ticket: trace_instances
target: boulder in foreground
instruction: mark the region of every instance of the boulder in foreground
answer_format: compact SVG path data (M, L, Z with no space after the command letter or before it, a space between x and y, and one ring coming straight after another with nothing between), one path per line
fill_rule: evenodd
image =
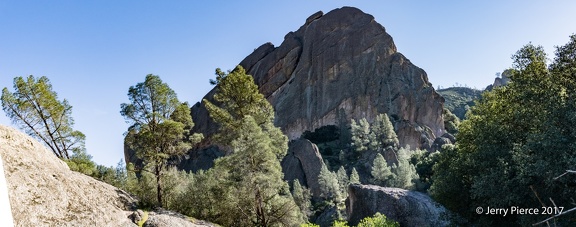
M447 217L446 209L432 200L431 198L424 193L397 188L391 188L372 185L366 185L354 184L349 186L349 200L347 206L347 211L349 218L349 223L355 225L365 217L372 216L378 212L385 215L388 218L397 222L402 226L446 226L450 223L443 218Z

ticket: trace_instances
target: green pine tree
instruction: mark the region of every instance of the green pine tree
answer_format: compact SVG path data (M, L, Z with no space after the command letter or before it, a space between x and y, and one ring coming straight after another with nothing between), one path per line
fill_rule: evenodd
M180 103L175 92L156 75L150 74L146 76L145 81L129 88L128 95L131 103L121 105L121 114L127 121L131 123L125 141L131 149L136 151L137 156L143 160L144 164L151 168L156 180L156 186L157 204L164 207L161 177L166 168L167 160L172 157L184 154L191 148L191 143L195 143L199 142L202 136L198 134L190 135L190 130L193 126L189 107L187 103Z
M383 156L382 156L379 152L374 160L371 172L373 179L374 184L382 186L389 186L388 184L391 179L395 178L395 177Z
M203 100L212 119L221 126L215 138L222 146L228 148L228 155L217 160L213 171L220 175L223 193L215 196L227 207L226 218L220 218L221 224L228 225L260 226L281 225L293 225L304 221L304 216L297 207L284 181L280 161L286 156L288 140L278 127L273 126L274 116L273 109L268 101L260 94L251 75L247 75L243 67L239 66L225 74L217 68L217 79L211 82L216 85L216 93L213 99L219 104L216 105L207 100ZM239 197L227 196L231 191L245 196Z
M350 176L350 181L349 179L350 184L358 184L362 183L360 181L359 175L355 168L353 168Z
M28 78L18 77L14 78L14 93L12 93L6 88L3 89L1 99L2 107L7 116L19 127L29 135L45 144L58 158L65 159L70 159L73 154L78 154L75 160L80 160L79 165L83 163L90 162L91 157L86 154L84 145L85 135L79 131L73 130L72 107L66 99L59 101L56 93L52 89L52 85L47 77L34 78L31 74ZM86 171L93 171L92 169Z

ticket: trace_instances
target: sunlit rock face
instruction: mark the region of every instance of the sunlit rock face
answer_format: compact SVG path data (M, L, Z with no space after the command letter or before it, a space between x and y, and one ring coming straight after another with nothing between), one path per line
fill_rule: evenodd
M2 156L13 218L15 226L135 226L128 218L129 213L136 201L131 195L117 188L77 172L71 171L68 166L44 146L34 139L14 129L0 125L0 156Z
M444 133L442 114L443 99L435 91L428 79L425 71L414 65L404 56L398 52L391 36L387 34L384 27L375 21L373 16L351 7L344 7L325 14L318 12L309 17L304 25L294 32L289 32L280 46L276 47L269 43L264 44L256 49L240 63L254 78L260 90L273 106L276 112L275 124L280 127L290 139L296 139L306 130L312 130L327 125L341 125L349 123L350 119L366 118L371 122L378 113L388 113L393 122L402 146L409 145L413 148L429 148L435 138ZM191 108L197 131L211 134L215 132L217 126L212 123L202 102ZM214 89L204 97L211 101Z

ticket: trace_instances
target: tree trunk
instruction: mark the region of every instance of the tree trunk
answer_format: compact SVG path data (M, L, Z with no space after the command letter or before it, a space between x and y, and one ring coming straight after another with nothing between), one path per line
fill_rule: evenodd
M160 179L161 168L160 164L156 163L155 170L156 179L157 187L157 198L159 207L163 207L162 196L162 191Z
M261 193L259 188L257 188L256 191L255 197L257 221L258 223L257 225L261 227L266 227L267 225L266 215L264 210L264 206Z

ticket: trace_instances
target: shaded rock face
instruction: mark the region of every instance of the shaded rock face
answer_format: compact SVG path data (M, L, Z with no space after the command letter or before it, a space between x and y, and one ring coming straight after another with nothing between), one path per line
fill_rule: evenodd
M305 138L289 142L289 149L286 156L284 158L281 163L282 169L284 173L284 180L285 180L291 183L296 179L298 179L301 185L305 186L310 189L314 197L318 197L320 194L320 187L318 181L318 176L322 167L324 164L323 160L317 146Z
M495 78L493 85L494 88L507 85L510 81L510 76L511 76L509 71L505 71L501 74L501 78Z
M347 202L347 211L350 225L354 225L358 224L360 220L367 216L371 216L378 212L393 220L398 222L402 226L446 226L450 223L442 219L446 216L446 209L433 201L432 199L423 193L396 188L390 188L371 185L362 185L357 184L349 186L348 190L349 194L349 199Z
M28 136L14 129L0 125L0 154L3 160L12 212L15 226L134 226L128 217L129 211L136 202L129 194L117 188L84 175L70 170L67 165L56 157L40 143Z
M322 126L348 124L351 119L367 118L371 122L378 113L388 113L392 120L402 146L409 145L413 148L430 148L435 137L444 133L442 114L443 99L437 94L429 82L425 71L415 66L405 57L397 51L391 36L387 34L384 28L374 20L372 16L352 7L344 7L325 14L318 12L307 19L305 24L296 31L288 33L280 46L276 47L269 43L262 45L240 63L255 80L260 90L273 106L277 114L275 122L291 140L299 138L305 130L311 131ZM192 113L195 124L195 131L209 135L215 132L217 127L210 119L203 103L198 103L192 107ZM204 97L211 101L215 90L213 90Z
M435 139L431 149L433 151L440 151L443 145L450 144L455 144L456 140L454 136L453 135L449 133L446 133L442 135L442 136Z

